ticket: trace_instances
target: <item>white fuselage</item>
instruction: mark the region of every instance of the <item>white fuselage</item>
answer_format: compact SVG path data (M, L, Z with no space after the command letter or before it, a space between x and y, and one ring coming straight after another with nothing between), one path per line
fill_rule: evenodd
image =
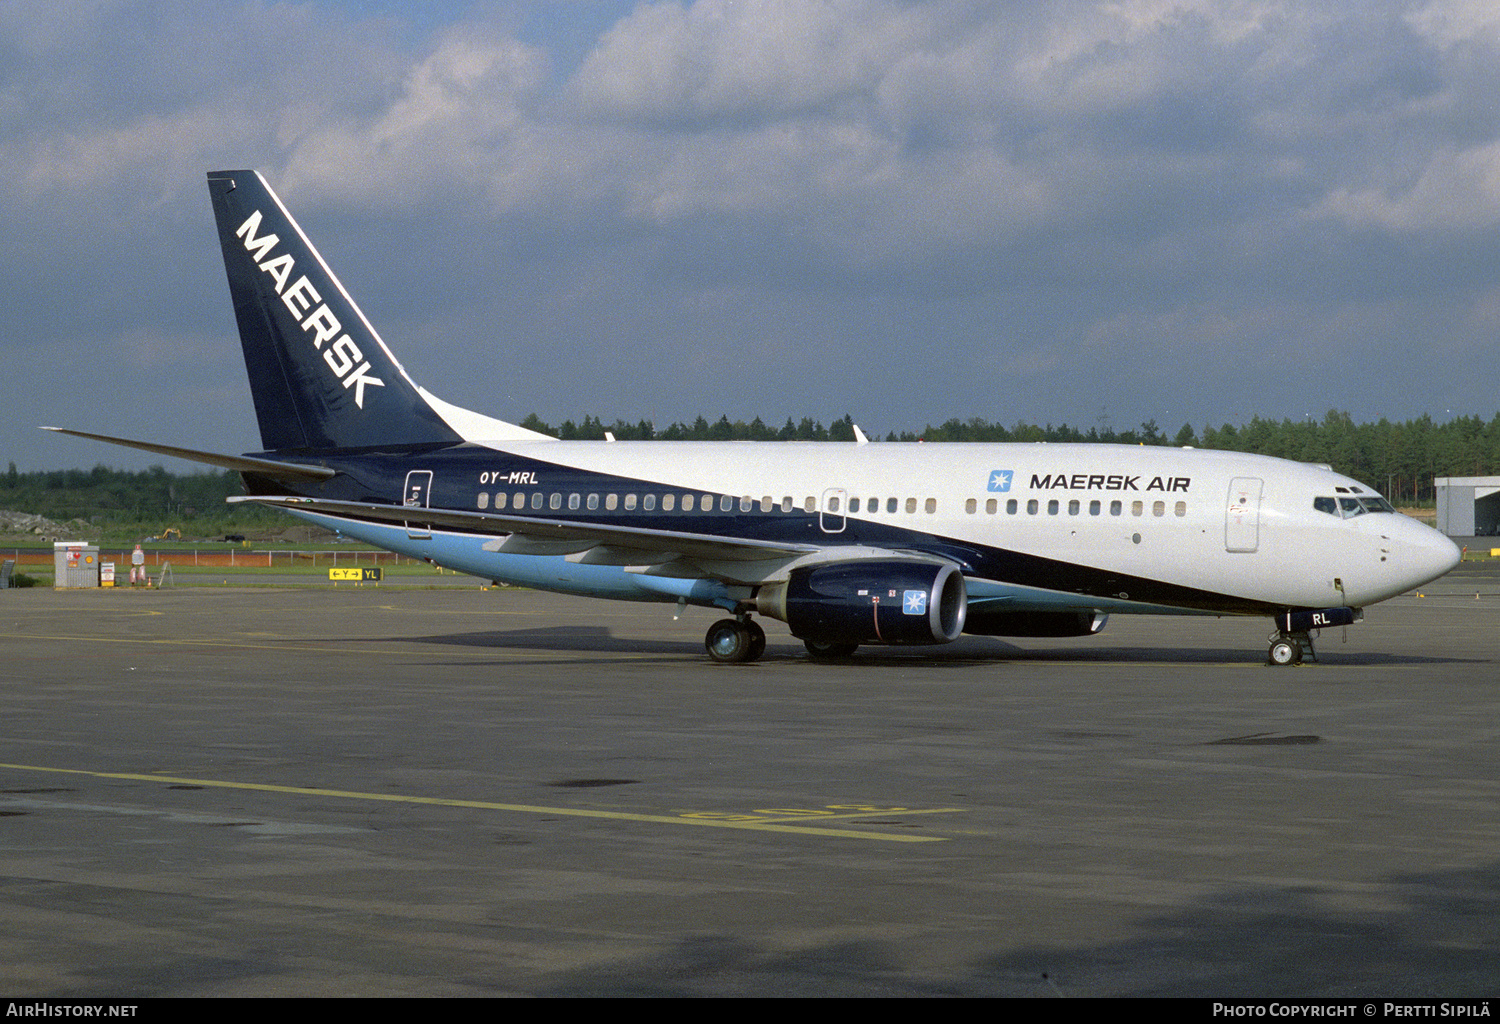
M1344 516L1315 508L1316 499L1377 498L1372 490L1327 468L1248 454L1124 445L682 442L494 442L492 461L473 451L460 471L472 476L470 509L495 508L499 501L530 510L533 495L542 494L539 518L556 515L552 495L559 494L564 515L670 531L683 517L684 496L733 496L734 529L779 537L777 521L797 514L807 529L799 538L835 549L862 546L869 527L895 528L905 536L901 550L926 550L926 539L973 545L1279 607L1361 606L1396 595L1448 571L1458 558L1457 548L1439 533L1401 514L1381 511ZM1044 578L992 579L982 573L971 574L971 596L998 585L1019 606L1088 605L1114 611L1166 610L1124 587L1082 599L1076 588L1057 588ZM494 567L496 578L505 578L503 554ZM566 512L576 493L579 513Z

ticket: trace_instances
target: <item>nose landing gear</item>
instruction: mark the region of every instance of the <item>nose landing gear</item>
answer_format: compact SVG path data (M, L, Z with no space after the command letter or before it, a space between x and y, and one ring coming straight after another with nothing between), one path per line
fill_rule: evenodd
M1273 619L1278 631L1271 636L1267 663L1274 665L1294 665L1306 660L1318 661L1311 634L1324 628L1336 626L1347 626L1364 618L1362 609L1348 606L1325 608L1289 609ZM1342 594L1342 581L1335 580Z
M1272 635L1266 664L1279 666L1300 664L1305 660L1317 661L1316 654L1310 633L1305 631L1290 633L1282 631Z

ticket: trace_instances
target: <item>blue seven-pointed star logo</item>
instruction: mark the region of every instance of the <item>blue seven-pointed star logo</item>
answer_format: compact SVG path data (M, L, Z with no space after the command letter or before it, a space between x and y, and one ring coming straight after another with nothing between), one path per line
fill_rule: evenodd
M904 600L903 613L909 615L920 615L926 613L927 595L926 591L920 590L906 590L904 594Z
M1008 470L995 470L989 475L988 492L1008 492L1010 488L1013 472Z

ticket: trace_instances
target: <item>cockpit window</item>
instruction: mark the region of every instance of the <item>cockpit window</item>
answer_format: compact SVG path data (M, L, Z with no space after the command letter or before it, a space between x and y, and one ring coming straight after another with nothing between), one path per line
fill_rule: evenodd
M1314 498L1313 506L1316 511L1342 518L1350 518L1368 513L1396 513L1395 509L1384 497L1367 495L1362 497L1337 497L1319 496Z

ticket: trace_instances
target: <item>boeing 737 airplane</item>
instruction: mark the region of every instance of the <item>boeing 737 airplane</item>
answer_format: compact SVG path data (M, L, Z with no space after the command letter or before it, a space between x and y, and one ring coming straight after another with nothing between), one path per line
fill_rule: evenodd
M1116 445L865 443L675 442L561 441L445 403L413 382L261 175L246 170L210 172L208 181L264 451L231 456L69 430L72 434L232 469L244 477L247 501L269 505L370 544L494 581L571 594L722 609L704 638L708 656L718 662L753 662L767 643L755 613L784 621L815 658L848 658L861 644L941 645L962 635L1055 637L1097 634L1111 613L1253 615L1273 620L1269 662L1300 662L1314 631L1362 619L1362 608L1442 576L1461 558L1451 540L1398 512L1371 488L1322 466L1230 452Z

